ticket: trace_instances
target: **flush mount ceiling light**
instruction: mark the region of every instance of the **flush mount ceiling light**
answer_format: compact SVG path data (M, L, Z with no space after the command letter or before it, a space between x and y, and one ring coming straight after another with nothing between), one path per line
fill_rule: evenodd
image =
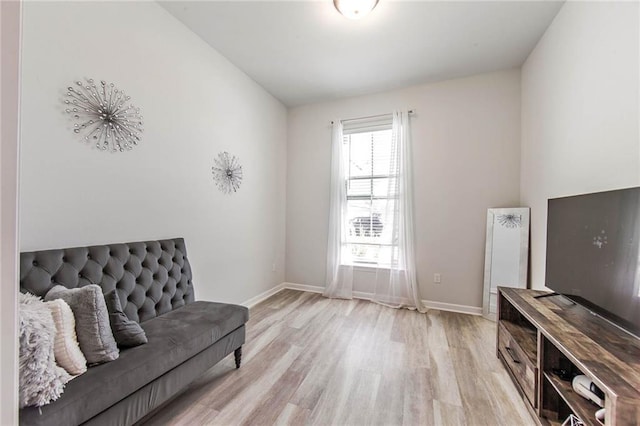
M346 17L350 19L360 19L367 15L374 9L378 2L378 0L333 0L334 5L339 12Z

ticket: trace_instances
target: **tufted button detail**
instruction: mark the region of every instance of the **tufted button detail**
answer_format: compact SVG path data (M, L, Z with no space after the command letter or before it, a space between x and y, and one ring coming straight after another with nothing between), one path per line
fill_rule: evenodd
M121 297L122 304L127 306L127 313L137 320L148 320L167 310L184 305L186 300L193 301L193 287L190 280L191 268L182 243L168 240L145 243L130 243L69 249L60 249L46 255L30 255L32 271L41 284L36 290L50 288L60 283L70 287L80 287L92 283L102 284L109 289L116 289Z

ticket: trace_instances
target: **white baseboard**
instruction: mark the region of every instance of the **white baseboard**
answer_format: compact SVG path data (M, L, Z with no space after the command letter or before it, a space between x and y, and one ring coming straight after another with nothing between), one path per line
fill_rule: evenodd
M270 289L252 298L251 298L244 302L239 304L248 308L251 308L261 302L283 290L285 287L283 282Z
M427 300L421 300L424 306L430 309L435 309L444 311L460 313L474 315L482 315L482 307L478 307L472 306L447 303Z
M426 308L473 315L482 315L482 307L455 304L426 300L421 301ZM287 289L317 293L323 293L324 287L301 284L295 283L285 282L281 284L282 287L278 290ZM374 298L372 293L353 291L353 297L358 299L371 300ZM274 295L277 291L273 293Z
M282 283L284 289L289 289L314 293L323 293L324 289L324 287L308 285L288 282L287 282Z

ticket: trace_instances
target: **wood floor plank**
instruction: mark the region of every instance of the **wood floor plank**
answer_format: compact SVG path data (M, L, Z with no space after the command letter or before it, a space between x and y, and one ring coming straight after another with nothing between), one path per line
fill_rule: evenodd
M466 419L463 408L458 406L452 405L437 400L433 402L434 414L434 420L436 425L441 426L475 425L477 420L475 417L469 421ZM513 424L517 426L517 423Z
M247 408L261 402L263 395L271 389L287 371L287 368L299 353L299 349L282 342L282 344L287 349L283 355L270 364L269 368L263 370L262 374L253 375L253 380L250 385L245 385L240 388L236 387L230 387L236 392L231 392L227 394L220 392L214 392L209 402L209 406L216 408L219 412L212 424L228 425L233 424L242 424L252 411Z
M284 290L252 308L247 328L247 341L243 348L243 361L241 369L235 369L232 354L209 370L183 393L143 421L143 425L371 425L535 425L505 370L495 356L495 324L480 317L432 310L425 314L388 308L368 301L328 299L318 294Z
M495 422L493 409L489 401L489 396L492 391L487 385L487 379L483 373L483 370L476 365L469 349L462 347L451 347L450 351L456 373L462 371L463 366L468 366L474 374L456 374L463 408L467 419L473 418L478 426L492 426L496 424Z
M445 403L461 407L462 405L459 386L457 379L457 374L473 374L473 371L468 371L456 372L451 359L451 354L448 348L440 347L430 347L428 350L431 357L431 373L434 394L434 398Z
M328 383L332 377L332 373L337 369L341 362L351 337L355 331L355 326L343 316L342 321L337 323L339 327L339 331L331 332L322 340L317 340L311 351L304 351L299 358L301 362L295 364L291 367L298 369L303 368L307 368L307 374L304 380L292 397L291 402L302 408L313 410L316 406L322 395L325 391Z
M520 396L507 372L503 370L492 372L488 378L487 384L492 390L489 401L498 420L498 424L506 426L516 424L528 424L531 420L530 414L524 405Z
M250 413L242 424L247 426L252 425L274 424L286 407L291 397L303 380L304 374L292 370L287 370L273 385L268 391L261 396L261 401L257 402L257 406Z
M418 368L407 371L405 375L404 401L403 414L403 425L435 425L433 409L433 394L431 374L429 368Z
M375 398L379 391L380 381L380 374L364 370L359 370L353 387L347 398L345 405L346 411L346 416L342 416L336 420L347 425L368 425L372 423L373 417L373 410L375 402Z
M312 411L309 424L314 425L338 424L339 420L345 416L350 408L346 404L347 398L355 384L356 378L358 371L350 368L338 367L329 373L330 379L327 383L325 388L321 394L320 398Z
M299 407L294 404L289 403L284 409L280 415L276 420L275 425L282 426L294 426L307 424L307 422L311 412L309 409L303 409Z
M444 312L436 310L430 310L426 313L428 321L428 329L427 342L428 348L450 348L444 323ZM495 335L494 340L495 342Z
M373 419L372 424L381 426L392 425L399 425L403 424L405 390L404 392L405 382L405 377L404 372L399 371L392 373L386 372L381 375L380 389L384 389L384 391L379 391L376 397L376 401L373 408Z
M225 374L212 378L212 385L206 395L200 398L201 402L221 412L234 407L238 401L248 393L258 393L265 390L259 388L275 381L284 373L299 351L287 344L279 341L274 341L263 351L256 356L252 362L246 362L241 369L232 369ZM267 370L264 365L270 365Z
M408 361L407 367L415 369L426 369L430 368L431 359L427 350L428 344L429 329L427 320L428 315L422 314L416 311L408 311L406 317L408 321L405 328L405 332Z
M203 425L211 423L217 417L218 412L202 404L193 401L188 398L181 398L173 401L171 410L164 410L148 420L144 422L144 426L157 426L169 424L179 426L186 425Z

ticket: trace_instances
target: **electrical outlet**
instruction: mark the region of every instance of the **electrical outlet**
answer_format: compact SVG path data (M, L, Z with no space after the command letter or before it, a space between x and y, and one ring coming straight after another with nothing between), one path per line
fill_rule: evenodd
M433 282L436 283L441 283L441 274L439 273L434 273Z

